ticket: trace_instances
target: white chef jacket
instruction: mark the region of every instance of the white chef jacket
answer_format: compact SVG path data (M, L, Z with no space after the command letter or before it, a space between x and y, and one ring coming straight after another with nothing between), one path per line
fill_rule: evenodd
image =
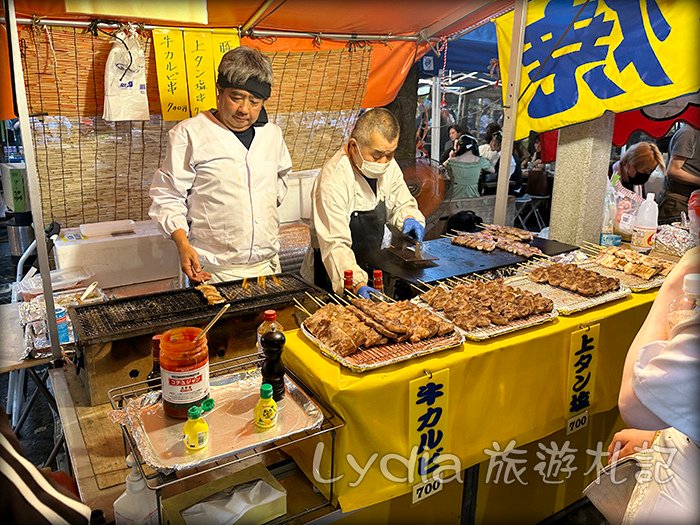
M425 219L419 209L404 180L401 170L395 160L391 159L389 167L384 175L377 179L377 191L375 195L365 178L354 169L344 147L326 162L313 184L311 198L312 206L311 243L313 248L320 248L322 260L330 278L335 292L342 293L343 287L343 275L345 270L352 270L354 283L368 282L367 274L357 263L351 248L352 242L350 227L351 213L355 211L373 211L381 201L385 201L388 223L401 230L405 219L411 216L425 226ZM308 279L313 279L313 251L309 250L306 255L302 269L302 275Z
M152 202L149 214L160 226L165 235L170 237L175 230L184 229L206 272L228 271L229 275L242 275L246 268L277 266L266 262L276 261L279 248L279 221L277 209L287 192L286 176L291 169L291 159L279 127L271 123L255 127L255 136L249 149L208 110L181 122L169 131L169 139L163 163L154 176L150 191Z

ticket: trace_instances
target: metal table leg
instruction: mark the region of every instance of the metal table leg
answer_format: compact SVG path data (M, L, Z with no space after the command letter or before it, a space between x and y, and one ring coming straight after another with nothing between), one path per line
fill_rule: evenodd
M39 393L38 387L33 393L29 401L25 404L19 417L16 426L13 427L13 431L19 436L21 429L26 421L33 405ZM46 369L38 379L44 384L48 376L48 369Z

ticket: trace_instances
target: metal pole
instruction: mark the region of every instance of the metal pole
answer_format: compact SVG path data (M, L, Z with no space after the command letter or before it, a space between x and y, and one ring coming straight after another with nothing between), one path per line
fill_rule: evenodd
M301 32L297 31L267 30L251 30L251 35L255 37L266 37L270 36L285 37L312 38L319 37L323 39L350 40L366 40L382 42L385 41L416 41L423 40L418 35L382 35L360 34L326 33ZM48 19L41 19L40 24L48 26L69 27L81 27L86 28L90 26L91 22L87 21ZM144 24L143 29L150 30L167 27L181 30L185 29L192 30L212 29L215 26L208 26L204 28L196 26L188 27L175 27L164 25L160 25ZM118 25L107 23L98 23L97 27L103 29L114 29ZM31 19L21 18L17 20L17 24L24 25L30 25L34 22ZM215 27L226 29L237 29L229 27ZM439 39L433 39L434 42Z
M6 18L12 56L13 75L12 79L19 119L29 190L31 209L37 243L38 262L42 281L53 359L54 363L60 362L61 353L54 310L54 305L47 246L44 233L44 223L41 199L31 126L27 104L26 90L19 44L14 0L5 0L5 6Z
M440 134L441 113L440 109L441 97L441 88L440 77L439 75L432 78L433 83L431 92L432 100L431 117L432 121L431 126L431 159L439 162L441 153Z
M522 63L523 40L527 21L527 0L515 0L515 5L508 74L508 82L506 99L504 103L504 119L502 143L500 154L500 163L498 176L494 215L494 223L503 225L505 224L511 161L515 129Z
M246 35L247 32L254 27L257 22L267 10L276 0L265 0L256 11L243 25L241 29L241 35Z

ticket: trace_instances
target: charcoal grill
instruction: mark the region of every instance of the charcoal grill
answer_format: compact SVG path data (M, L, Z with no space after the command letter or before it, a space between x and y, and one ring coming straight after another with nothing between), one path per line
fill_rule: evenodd
M202 293L192 287L133 297L111 300L105 303L69 307L69 314L77 337L79 370L91 405L108 402L107 391L116 386L143 380L151 368L150 339L154 335L175 327L203 325L219 311L224 304L209 305ZM289 273L276 276L278 283L269 276L262 287L255 278L247 279L245 288L242 280L212 284L232 307L207 335L211 362L231 358L240 353L249 353L255 349L257 327L260 322L260 314L266 309L275 309L282 324L286 329L297 328L293 305L294 299L308 304L308 293L320 295L325 293L297 275Z
M202 293L193 288L182 289L160 292L148 295L113 300L105 303L77 306L69 312L78 341L82 345L107 342L135 336L158 333L179 326L197 324L205 321L214 316L224 304L209 305ZM264 309L292 303L294 298L305 296L305 292L316 289L295 274L276 275L279 285L268 276L264 287L257 284L257 279L249 279L245 289L241 280L213 284L231 306L225 317L241 316L252 312L257 313Z

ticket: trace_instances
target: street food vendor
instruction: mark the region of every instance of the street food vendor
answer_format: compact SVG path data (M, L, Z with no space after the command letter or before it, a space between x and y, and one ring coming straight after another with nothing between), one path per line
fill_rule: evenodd
M273 79L272 65L269 59L259 51L248 47L239 47L226 53L219 64L217 83L217 109L208 110L181 122L170 131L164 161L154 176L150 191L152 202L149 214L176 243L183 272L193 281L217 282L277 273L281 271L278 255L279 245L279 227L278 208L287 191L286 177L291 168L291 159L280 128L267 120L264 103L270 96Z
M353 270L354 292L363 297L369 297L374 290L369 286L367 274L361 267L366 255L381 249L386 223L419 242L423 241L425 220L407 186L394 156L399 141L399 125L394 115L386 109L378 108L367 111L359 117L347 144L325 163L314 183L311 196L312 204L311 244L313 249L307 252L302 269L303 276L319 286L342 293L344 270Z

